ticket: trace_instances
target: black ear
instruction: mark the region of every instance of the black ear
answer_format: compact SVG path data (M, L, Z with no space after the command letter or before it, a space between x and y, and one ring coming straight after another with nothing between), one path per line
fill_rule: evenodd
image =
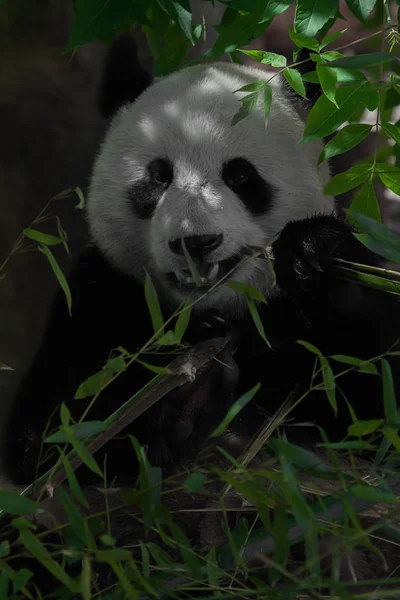
M136 44L130 35L124 35L115 41L111 46L106 59L98 97L98 104L101 115L107 118L111 118L122 105L132 102L150 85L152 78L141 66L138 61Z
M302 63L295 68L302 74L302 75L311 71L315 71L316 66L314 62L310 59L310 50L304 48L301 49L296 58L296 62L298 61ZM313 106L322 94L322 90L320 84L316 83L304 82L306 91L307 98Z

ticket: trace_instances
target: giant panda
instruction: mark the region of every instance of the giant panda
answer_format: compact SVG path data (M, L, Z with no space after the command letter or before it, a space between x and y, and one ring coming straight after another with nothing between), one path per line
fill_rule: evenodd
M4 442L5 469L12 481L23 484L33 480L43 431L50 418L57 423L60 403L65 401L75 415L80 416L88 403L72 399L80 383L101 368L113 349L121 346L134 353L154 333L143 289L146 271L155 285L165 318L186 299L196 300L186 338L191 345L224 329L236 331L234 392L222 393L226 373L214 373L214 383L192 411L190 433L181 441L176 426L182 424L182 400L160 403L135 424L132 430L148 448L156 463L170 462L199 450L195 432L201 426L202 441L237 397L260 381L260 390L240 419L240 428L252 435L260 423L260 414L272 414L292 392L299 396L309 387L315 355L297 341L309 341L325 355L342 354L368 359L389 351L400 335L397 297L335 279L330 260L334 256L360 263L377 264L377 258L359 242L323 188L330 173L317 169L320 141L300 145L308 104L293 97L280 80L261 70L235 64L208 63L187 67L153 82L137 61L135 43L125 36L113 44L106 63L99 101L102 112L110 122L94 165L86 206L91 239L78 261L69 280L73 303L70 317L62 290L54 301L45 338L16 399ZM331 439L343 438L351 421L345 398L351 403L359 419L383 417L381 378L352 371L338 380L338 410L335 416L323 391L311 392L293 413L296 420L323 427ZM139 366L130 369L100 395L87 419L104 419L143 385L152 374ZM239 88L258 80L269 80L273 88L272 106L267 128L260 107L233 126L231 121L241 106ZM259 335L249 312L245 295L226 285L213 285L233 270L230 278L258 289L267 300L257 308L269 343ZM108 473L124 477L135 472L131 463L121 460L123 441L108 444ZM274 254L273 271L263 257L248 258L249 248L271 246ZM185 245L201 277L201 286L196 288L182 247ZM309 426L306 433L312 438L317 429ZM158 362L153 355L147 362Z
M357 240L332 198L322 192L330 172L316 167L322 143L299 144L309 106L295 97L278 77L272 78L273 96L267 128L261 106L234 125L231 121L241 107L238 89L258 80L270 80L270 73L238 64L206 63L187 67L153 82L138 64L134 42L125 36L111 47L101 88L100 107L109 124L93 168L86 209L91 238L68 279L73 301L70 316L62 290L54 301L45 338L15 401L4 443L4 466L10 480L19 485L30 483L36 474L43 434L59 423L59 406L64 401L77 419L91 401L73 398L80 383L101 369L113 349L122 347L133 354L153 335L153 327L143 288L147 272L154 284L165 320L185 300L195 301L185 339L192 346L205 339L232 333L235 346L223 365L215 362L201 390L195 382L182 394L173 394L161 400L105 447L109 481L132 482L137 475L136 459L127 433L132 433L146 446L151 464L167 469L194 462L207 439L236 398L260 382L260 389L229 428L230 453L257 432L259 425L291 396L295 402L310 386L316 355L298 341L308 341L324 355L342 354L369 360L393 348L400 334L397 297L338 279L331 268L333 256L375 266L379 259ZM331 440L343 438L352 419L347 400L360 420L384 417L381 377L350 370L338 379L336 415L323 390L313 390L295 407L287 431L289 439L318 443L320 426ZM101 393L85 420L104 420L153 376L143 365L135 364ZM225 283L214 285L230 273L230 278L260 291L266 300L257 306L267 343L255 325L244 294ZM262 255L251 256L251 249L272 246L273 270ZM142 357L148 363L166 364L171 356L165 354ZM185 247L201 279L197 287L188 265Z

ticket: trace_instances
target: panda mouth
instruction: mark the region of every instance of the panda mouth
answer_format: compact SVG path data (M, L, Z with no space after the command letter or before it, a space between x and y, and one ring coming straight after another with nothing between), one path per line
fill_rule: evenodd
M166 275L169 282L176 287L189 289L192 290L200 290L203 288L209 288L216 284L220 280L230 271L235 267L239 260L237 256L218 262L208 263L197 263L195 266L200 279L200 283L196 283L189 269L177 269Z

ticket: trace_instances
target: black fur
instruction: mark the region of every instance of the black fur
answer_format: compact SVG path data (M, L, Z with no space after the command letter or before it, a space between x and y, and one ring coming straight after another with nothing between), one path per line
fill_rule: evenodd
M108 119L112 117L120 107L127 103L133 102L152 81L152 77L142 68L137 59L137 48L131 36L127 35L120 38L112 44L106 61L98 99L98 104L101 115Z
M226 185L232 189L252 215L264 215L273 205L275 189L270 184L261 177L256 168L247 160L243 158L235 158L224 164L221 176Z

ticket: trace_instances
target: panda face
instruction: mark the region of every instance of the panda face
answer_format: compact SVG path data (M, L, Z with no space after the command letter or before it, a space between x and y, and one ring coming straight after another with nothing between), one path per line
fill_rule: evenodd
M272 278L264 259L247 258L249 247L268 245L288 221L309 215L333 210L332 200L323 196L321 178L317 171L317 158L321 148L319 144L298 145L304 125L296 109L276 82L267 130L259 108L233 127L231 119L241 106L239 100L242 93L233 94L239 87L271 76L260 70L221 63L187 68L153 84L134 103L124 106L114 119L104 141L95 165L88 200L88 217L92 236L100 248L118 269L142 282L147 270L166 298L178 304L189 295L194 299L205 296L196 305L199 310L215 307L239 315L246 307L245 299L224 284L204 296L206 290L234 269L231 278L259 288L266 296L272 293ZM195 264L202 281L200 289L194 285L185 256L182 239Z

